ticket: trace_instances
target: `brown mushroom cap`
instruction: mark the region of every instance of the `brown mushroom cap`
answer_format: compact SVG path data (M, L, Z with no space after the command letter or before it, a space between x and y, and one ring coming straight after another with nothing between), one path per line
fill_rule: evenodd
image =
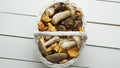
M59 62L64 59L68 57L67 53L57 53L53 54L46 56L46 59L49 61L54 63Z

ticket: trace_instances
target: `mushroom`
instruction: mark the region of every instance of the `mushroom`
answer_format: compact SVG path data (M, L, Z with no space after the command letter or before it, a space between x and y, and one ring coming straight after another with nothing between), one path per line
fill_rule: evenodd
M39 38L38 43L41 54L45 54L47 51L46 52L46 47L45 47L43 39Z
M48 23L48 31L56 31L56 28L51 24L53 23Z
M80 36L73 36L73 38L75 41L77 45L78 46L76 47L80 49L82 44L82 40Z
M62 44L62 48L66 49L70 49L69 48L76 45L76 42L74 41L64 40Z
M46 46L47 46L53 43L59 39L59 37L54 37L52 38L46 42L44 42L40 37L38 43L39 44L39 48L42 54L44 54L48 51L46 51Z
M55 8L51 7L47 9L46 12L48 12L51 17L55 12Z
M59 37L54 37L48 40L48 41L43 44L46 46L47 46L53 43L59 39Z
M66 9L66 5L63 3L56 3L54 6L56 14L58 12L64 11Z
M56 53L54 54L53 54L46 56L46 59L51 62L56 63L62 61L62 60L67 58L68 57L67 53Z
M58 31L66 31L66 27L63 25L59 25L57 28Z
M47 12L45 12L42 17L42 20L45 22L50 22L51 20L50 16L49 18L49 13Z
M56 24L63 19L64 19L70 16L70 11L69 10L65 10L67 11L60 12L54 15L52 19L53 24Z
M74 26L74 22L72 18L67 18L63 24L68 28L72 28Z
M66 7L68 9L71 11L71 15L72 19L75 19L75 7L70 5L71 4L67 4Z

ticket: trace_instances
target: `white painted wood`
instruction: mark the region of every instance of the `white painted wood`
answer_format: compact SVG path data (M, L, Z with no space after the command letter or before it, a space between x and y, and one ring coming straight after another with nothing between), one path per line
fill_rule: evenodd
M119 62L120 64L120 58L119 60L120 54L120 50L112 49L103 48L90 46L85 46L79 58L73 65L76 66L81 66L93 68L114 68L112 67L118 68L120 67ZM38 61L38 62L40 61L35 49L35 45L33 40L32 39L28 39L18 38L12 37L0 36L0 57L5 57L19 59L27 60ZM4 61L6 62L3 63L1 60L0 62L0 66L5 64L9 62ZM22 63L25 64L22 60L21 63L18 63L19 64L22 66L25 66L23 65L22 64ZM13 65L16 65L17 63L17 62L13 62L14 63L16 63L16 64ZM11 63L9 64L12 64L12 62ZM1 64L2 62L3 64ZM28 64L27 66L29 66ZM11 67L13 66L9 66Z
M120 0L106 0L109 1L116 1L120 2Z
M0 36L0 42L1 40L0 45L0 57L14 58L13 59L16 58L14 59L18 59L27 60L40 62L39 56L36 48L36 44L35 44L33 39L28 39L20 38L10 37L4 36ZM81 66L79 64L75 65L77 64L72 64L75 66ZM1 64L1 60L0 62Z
M0 68L49 68L47 66L41 63L28 62L22 61L11 60L5 59L0 59Z
M37 25L35 24L37 23L36 18L27 16L14 15L10 14L0 14L0 34L12 35L25 37L29 37L33 38L33 36L34 30ZM88 44L103 46L112 47L120 48L119 43L120 45L119 39L120 41L120 27L112 26L105 25L95 24L87 23L88 38L87 43Z
M120 12L119 14L120 10L120 4L118 3L107 2L94 0L90 1L92 0L75 0L77 1L72 1L78 4L83 10L85 14L87 20L89 21L93 21L105 23L114 24L119 24L120 26ZM51 0L34 0L36 1L30 0L0 0L0 12L10 12L15 13L26 14L33 15L37 15L39 14L41 9L47 4L53 1Z
M0 12L0 34L6 34L18 36L29 37L33 37L34 29L34 28L36 24L34 23L38 23L34 21L36 21L36 18L27 16L14 15L10 14L1 14Z
M0 0L0 11L3 12L10 12L17 13L26 14L35 15L39 13L41 9L44 5L44 4L49 3L50 0L45 1L47 0Z
M79 59L77 59L79 60L74 63L77 64L78 64L82 66L87 66L91 68L120 68L120 50L113 49L101 48L99 47L85 46L84 50L83 50Z
M0 68L51 68L47 66L42 63L29 62L23 61L10 60L6 59L0 59ZM81 67L70 66L68 67L66 68L84 68L86 67Z
M115 24L119 24L120 25L119 21L120 23L120 13L119 15L120 9L120 4L118 3L107 2L101 1L91 0L93 1L89 0L76 0L76 3L82 7L80 8L82 8L85 15L86 16L86 20L91 21L104 23Z
M120 45L120 35L119 37L120 33L120 27L112 26L105 25L95 24L87 23L88 38L88 39L86 43L89 44L101 46L112 47L120 48L119 43Z
M31 60L40 61L38 55L37 51L36 50L36 45L33 39L26 39L20 38L10 37L4 36L0 36L0 57L16 58L19 59L27 60Z

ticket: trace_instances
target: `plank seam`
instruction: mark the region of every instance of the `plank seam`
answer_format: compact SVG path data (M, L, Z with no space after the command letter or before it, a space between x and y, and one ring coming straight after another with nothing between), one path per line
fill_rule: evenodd
M116 3L120 3L120 1L116 1L106 0L96 0L98 1L109 2Z
M115 24L105 23L99 22L87 21L87 23L98 24L103 25L114 26L120 27L120 24Z
M26 14L17 13L7 12L0 12L0 13L7 14L19 15L25 16L36 17L38 17L36 15L32 15Z
M37 15L24 14L17 13L7 12L0 12L0 13L7 14L19 15L24 16L36 17L37 19ZM115 26L120 27L120 24L112 24L99 22L87 21L87 23L98 24L104 25Z
M120 48L113 47L103 46L97 45L85 44L86 46L97 47L103 48L112 49L120 50Z
M34 39L32 37L28 37L18 36L12 35L0 34L0 36L4 36L11 37L21 38L28 39Z
M114 49L120 50L120 48L113 47L103 46L90 44L84 44L87 46L99 47L103 48ZM0 34L0 36L4 36L11 37L21 38L28 39L34 39L32 37L28 37L18 36L10 35Z

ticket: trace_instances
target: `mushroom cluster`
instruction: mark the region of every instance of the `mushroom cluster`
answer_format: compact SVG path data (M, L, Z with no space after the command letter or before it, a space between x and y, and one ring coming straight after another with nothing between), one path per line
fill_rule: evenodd
M68 3L59 2L61 3L56 3L53 5L47 8L42 15L42 16L38 24L38 27L39 31L77 31L84 32L84 29L82 25L83 25L82 18L83 14L82 14L81 10L72 5ZM40 51L43 56L44 57L49 61L53 63L61 64L65 63L70 60L79 56L80 53L79 52L80 49L82 44L82 40L80 36L39 36L38 38L39 42L38 40L39 49Z

